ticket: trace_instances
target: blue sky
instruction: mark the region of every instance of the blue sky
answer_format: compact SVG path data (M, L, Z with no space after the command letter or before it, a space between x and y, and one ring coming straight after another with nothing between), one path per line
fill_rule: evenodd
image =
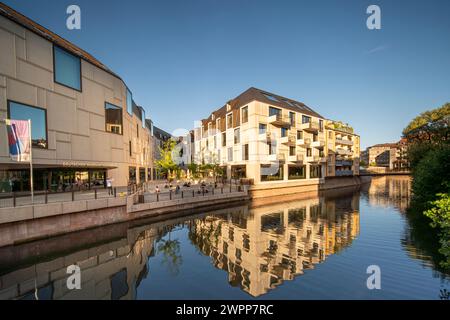
M208 116L210 112L252 86L301 101L328 118L349 122L361 136L362 147L378 143L396 141L409 121L419 113L450 101L450 0L413 1L347 0L290 1L242 0L182 0L178 1L58 0L1 0L89 52L121 76L132 90L135 101L147 110L156 125L170 132L178 128L192 128L194 121ZM79 4L82 15L82 29L70 31L66 27L66 7L71 4ZM368 30L366 26L366 7L374 3L381 7L382 30Z

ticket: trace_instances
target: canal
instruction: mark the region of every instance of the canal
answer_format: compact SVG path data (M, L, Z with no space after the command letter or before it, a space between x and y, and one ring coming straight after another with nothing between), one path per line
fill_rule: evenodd
M372 182L359 188L332 191L313 198L257 206L250 204L181 218L172 217L163 221L134 221L8 247L0 248L0 299L322 299L441 299L450 291L450 276L439 269L435 254L437 249L427 242L426 228L416 227L406 213L410 198L410 180L407 176L374 177ZM381 290L368 290L367 285L367 267L377 265L381 272ZM81 290L67 289L67 267L75 264L80 268Z

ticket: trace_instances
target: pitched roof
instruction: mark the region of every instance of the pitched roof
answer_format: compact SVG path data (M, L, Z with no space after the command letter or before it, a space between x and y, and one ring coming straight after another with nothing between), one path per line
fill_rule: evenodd
M211 113L211 114L208 118L203 120L203 124L212 121L212 114L215 118L224 117L229 111L237 109L255 100L258 101L263 102L275 107L279 107L283 108L304 114L316 117L323 118L322 116L312 109L301 102L277 95L257 88L251 87L245 91L235 98L229 101L222 107ZM227 107L228 103L231 107L231 110L227 111Z
M171 138L172 136L172 135L161 129L155 126L153 126L153 132L155 137L161 140L163 140L165 141Z
M118 78L122 80L119 76L112 71L106 66L90 54L72 43L56 34L44 27L27 17L16 11L0 1L0 15L1 15L17 23L23 27L31 31L73 54L105 71Z

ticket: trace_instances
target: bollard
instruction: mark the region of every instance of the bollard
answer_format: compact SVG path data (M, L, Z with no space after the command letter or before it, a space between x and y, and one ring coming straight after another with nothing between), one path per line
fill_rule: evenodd
M94 189L94 194L96 200L97 198L97 189Z
M221 192L223 195L223 191L224 191L222 186L221 188Z
M181 197L183 200L184 196L184 191L182 191L181 193Z
M196 191L192 190L192 195L193 199L195 196L195 192Z
M203 197L205 194L205 190L206 189L202 188L202 193Z
M71 194L72 192L72 200L73 202L75 197L74 194L74 190L72 190Z
M172 190L170 190L169 193L169 199L172 200Z
M159 193L156 193L156 199L158 203L159 201Z
M114 191L114 196L116 199L117 195L117 190L115 186Z
M45 204L49 203L48 202L48 190L45 190Z
M16 194L17 193L13 192L13 207L16 207Z
M214 187L212 190L212 195L214 195Z

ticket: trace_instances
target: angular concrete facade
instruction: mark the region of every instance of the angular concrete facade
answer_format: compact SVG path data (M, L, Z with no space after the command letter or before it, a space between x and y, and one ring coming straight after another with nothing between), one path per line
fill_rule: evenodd
M142 124L144 109L133 104L133 112L127 112L127 86L120 78L92 57L80 49L47 30L47 34L42 32L45 28L38 29L31 20L2 5L0 12L0 120L8 118L8 105L11 101L46 110L46 124L47 144L46 148L33 147L33 161L35 169L51 168L81 170L104 170L106 177L113 179L113 185L124 186L132 182L138 183L151 177L153 166L153 157L151 129L146 124ZM75 56L80 52L81 66L81 90L76 90L57 83L55 79L54 60L54 47L60 47L61 43L67 45L63 50L72 49L69 53ZM7 132L4 120L0 124L0 169L3 173L4 179L8 171L29 168L27 163L20 164L11 160L9 154ZM107 132L105 123L105 103L120 107L122 111L122 134ZM135 181L129 175L134 169ZM21 18L18 20L12 19L11 16Z

